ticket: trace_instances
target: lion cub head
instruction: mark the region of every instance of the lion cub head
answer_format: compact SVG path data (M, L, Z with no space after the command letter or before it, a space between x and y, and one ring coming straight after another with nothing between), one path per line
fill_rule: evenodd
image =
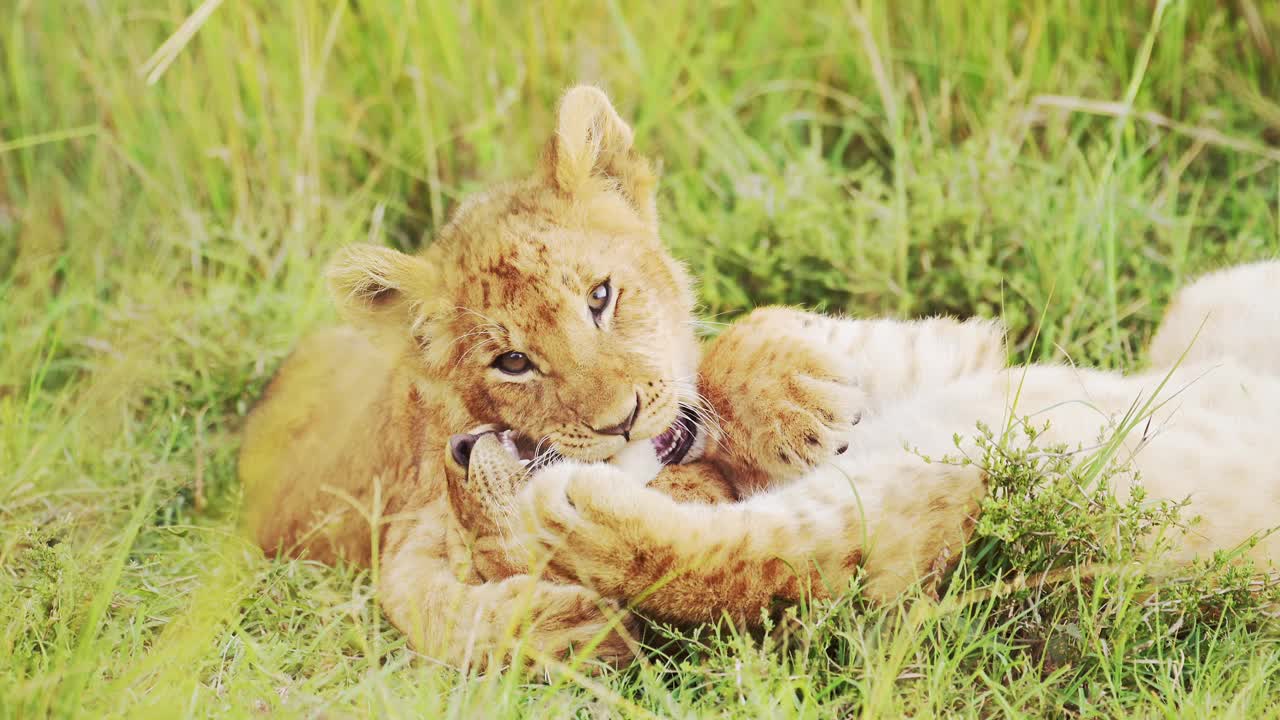
M414 257L383 247L356 245L338 253L328 271L331 290L350 320L373 331L380 341L403 355L422 379L424 397L447 396L448 422L460 429L485 422L508 427L567 456L588 461L610 458L632 440L651 438L671 456L689 449L662 439L686 423L696 396L697 343L690 323L694 300L689 275L660 242L654 196L656 179L649 162L632 150L632 132L598 88L577 86L562 98L556 130L533 177L497 188L466 201L423 254Z

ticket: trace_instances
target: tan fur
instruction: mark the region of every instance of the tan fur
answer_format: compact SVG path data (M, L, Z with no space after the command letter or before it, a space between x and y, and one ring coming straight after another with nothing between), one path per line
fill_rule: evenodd
M488 582L465 565L463 527L451 506L441 449L450 435L491 422L547 442L566 456L589 462L611 457L628 443L659 435L676 419L679 401L693 402L698 347L690 325L693 301L690 279L659 241L652 167L631 146L632 133L599 89L581 86L568 92L560 105L557 128L534 175L468 199L423 253L413 257L383 247L355 246L337 253L327 275L333 295L353 327L324 331L299 343L249 418L240 463L251 533L269 554L368 563L377 556L383 609L417 648L450 664L503 662L512 649L503 641L513 629L523 631L532 650L559 658L601 633L607 637L597 654L608 661L627 657L631 650L619 634L605 632L612 615L596 593L580 586L558 585L498 567L501 581ZM496 356L511 350L528 354L538 372L511 377L493 366ZM587 296L606 278L615 294L607 312L593 319ZM635 411L629 437L601 431L625 421Z
M1159 403L1123 440L1113 461L1131 461L1150 497L1190 501L1187 513L1202 520L1175 538L1169 555L1151 559L1153 569L1175 567L1217 550L1234 549L1259 533L1262 539L1242 554L1267 566L1280 555L1280 511L1280 444L1273 439L1280 422L1280 377L1267 372L1280 346L1232 345L1230 337L1248 338L1238 330L1210 328L1210 337L1227 338L1227 343L1172 372L1163 368L1132 376L1049 365L993 369L992 327L935 320L936 326L878 321L879 325L793 314L756 319L793 323L782 359L800 364L798 372L834 388L853 385L869 390L860 423L847 430L829 422L836 441L850 446L789 483L754 483L767 489L735 505L683 505L630 481L619 468L564 463L539 472L521 492L523 545L550 556L557 572L613 598L636 600L649 612L674 621L705 621L726 614L742 623L755 624L773 601L842 589L859 566L866 574L865 594L886 601L919 582L929 587L962 550L986 489L979 468L925 461L904 445L936 458L956 452L953 436L973 436L980 421L998 430L1014 415L1051 424L1041 443L1064 443L1089 457L1099 440L1158 392ZM1255 267L1231 271L1216 280L1219 294L1190 303L1179 297L1166 323L1169 339L1200 323L1186 318L1208 305L1255 318L1280 305L1280 290ZM790 372L738 350L717 373L702 369L705 384L728 383L732 399L766 391L760 373L778 383ZM816 424L795 420L774 426L774 448L750 449L766 459L770 451L793 449ZM833 400L816 392L805 396L781 383L784 400L820 418ZM845 369L843 377L824 376L832 355L849 358L868 375ZM771 424L770 416L737 419L742 426ZM734 388L744 375L757 384L749 393ZM1126 493L1136 475L1120 474L1120 492ZM767 405L750 400L743 405L764 412ZM1193 298L1206 286L1198 283L1187 290ZM1253 359L1246 364L1232 357L1244 352Z

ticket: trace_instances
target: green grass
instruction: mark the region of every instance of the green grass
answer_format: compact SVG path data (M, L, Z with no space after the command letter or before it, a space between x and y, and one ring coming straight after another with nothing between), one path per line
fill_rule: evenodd
M756 303L789 302L867 314L1002 314L1012 326L1018 355L1119 367L1135 365L1172 289L1191 273L1280 252L1280 4L1255 0L1143 3L1126 0L774 3L677 2L519 3L122 0L5 0L0 9L0 716L287 715L445 717L718 715L740 717L1079 715L1266 717L1280 709L1280 634L1273 625L1232 615L1175 629L1146 617L1137 590L1121 581L1075 589L1079 661L1054 671L1020 632L1040 609L1033 601L993 602L903 622L849 600L803 613L786 647L704 631L650 655L646 667L585 682L531 683L514 675L466 680L414 658L378 612L368 576L347 569L265 561L235 534L237 432L255 395L301 332L333 318L318 272L336 246L362 240L418 247L468 190L530 169L562 89L579 80L602 82L663 168L664 236L700 279L705 315L724 320Z

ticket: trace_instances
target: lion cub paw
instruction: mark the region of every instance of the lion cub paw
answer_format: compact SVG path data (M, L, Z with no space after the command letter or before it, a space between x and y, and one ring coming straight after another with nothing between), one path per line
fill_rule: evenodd
M532 478L519 498L521 544L529 554L532 565L545 567L544 575L557 581L582 584L608 597L625 597L627 559L633 555L652 524L669 516L673 502L656 491L631 484L616 468L600 465L582 465L566 462L540 472Z
M764 476L763 484L792 479L847 449L848 435L861 418L869 399L855 382L853 369L843 355L826 344L817 324L804 325L804 313L781 310L759 312L725 333L711 346L701 366L702 391L721 419L720 435L713 451L716 461L728 464L737 476Z

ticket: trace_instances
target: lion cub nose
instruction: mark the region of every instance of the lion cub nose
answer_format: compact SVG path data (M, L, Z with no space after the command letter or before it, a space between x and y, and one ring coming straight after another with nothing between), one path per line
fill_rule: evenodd
M451 455L454 461L459 465L464 468L468 467L470 457L472 451L479 436L474 434L464 434L453 434L449 440L449 446Z
M603 435L623 436L624 440L630 441L630 432L634 425L641 407L641 399L638 392L635 398L635 403L630 413L622 422L603 428L592 428L597 433Z

